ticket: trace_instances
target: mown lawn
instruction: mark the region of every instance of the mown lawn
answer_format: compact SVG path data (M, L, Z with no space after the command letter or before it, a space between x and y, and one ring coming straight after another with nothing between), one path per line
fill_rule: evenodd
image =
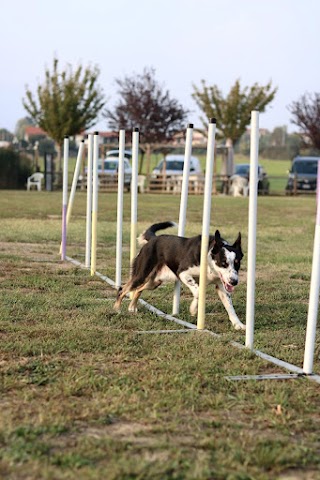
M137 331L175 328L174 324L159 318L141 308L136 316L127 313L124 305L120 315L112 311L115 293L106 283L69 263L62 263L59 258L61 193L0 191L0 286L1 290L0 319L1 348L0 479L206 479L251 480L283 479L319 479L320 457L319 385L304 378L284 381L231 382L224 377L232 375L284 372L245 351L231 347L230 339L244 344L244 333L234 331L212 289L208 286L206 327L221 335L218 339L201 332L189 332L185 334L141 335ZM255 348L302 367L311 268L315 212L314 197L260 197L258 211L256 317ZM242 231L244 256L240 285L234 295L234 304L241 320L245 321L247 225L248 200L243 198L212 197L212 229L219 228L223 236L231 241ZM116 194L99 195L98 271L114 279L115 261ZM178 220L179 199L173 196L139 195L138 232L157 220ZM70 228L68 254L80 261L84 261L85 217L85 195L78 191ZM187 235L201 232L202 197L190 197L188 207ZM127 279L129 268L130 197L126 194L124 204L123 279ZM166 286L157 291L144 294L143 298L167 313L171 313L172 286ZM188 312L191 295L183 289L180 318L194 323ZM317 339L315 358L315 372L320 374L320 345Z

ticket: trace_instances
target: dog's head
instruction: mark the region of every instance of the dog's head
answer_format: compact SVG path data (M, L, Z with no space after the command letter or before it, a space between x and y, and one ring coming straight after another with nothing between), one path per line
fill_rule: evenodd
M227 293L232 293L239 280L238 276L241 260L243 257L241 246L241 233L239 232L238 236L233 245L229 245L226 241L222 239L218 230L215 233L214 237L209 246L208 259L209 267L219 275L222 284Z

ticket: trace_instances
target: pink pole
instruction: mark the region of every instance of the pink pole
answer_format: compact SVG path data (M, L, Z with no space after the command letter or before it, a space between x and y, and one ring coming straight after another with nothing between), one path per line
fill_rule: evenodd
M63 176L63 186L62 209L62 230L61 253L61 260L64 261L66 257L66 251L67 229L67 215L68 193L68 167L69 145L69 140L68 136L65 136L64 141L64 153Z

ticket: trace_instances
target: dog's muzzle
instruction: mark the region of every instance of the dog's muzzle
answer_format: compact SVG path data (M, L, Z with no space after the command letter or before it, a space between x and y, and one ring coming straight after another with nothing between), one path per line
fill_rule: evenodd
M238 278L236 277L231 277L229 281L225 281L221 274L219 274L220 278L221 281L227 293L233 293L234 289L234 288L238 283Z

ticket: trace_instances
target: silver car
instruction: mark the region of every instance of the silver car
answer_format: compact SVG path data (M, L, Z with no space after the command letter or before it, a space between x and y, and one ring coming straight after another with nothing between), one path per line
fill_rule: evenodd
M112 150L106 153L106 157L103 164L103 173L110 175L115 175L118 173L119 163L119 150ZM132 175L132 168L130 162L132 157L132 153L128 150L124 150L124 187L130 190ZM98 173L100 173L99 164L98 165ZM102 169L102 162L101 164L101 171Z

